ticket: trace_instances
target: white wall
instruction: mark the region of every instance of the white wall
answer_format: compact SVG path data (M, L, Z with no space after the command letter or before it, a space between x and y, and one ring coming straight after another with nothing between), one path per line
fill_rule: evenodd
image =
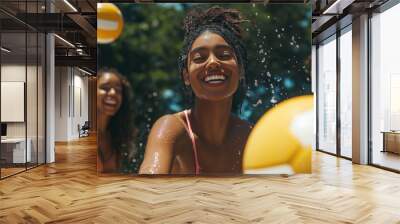
M26 74L25 68L26 70L25 65L21 65L16 64L12 65L2 65L1 68L1 80L4 81L18 81L25 82L25 72ZM15 123L7 123L7 137L25 137L25 123L23 122L19 122ZM7 108L1 108L1 110L5 110Z
M1 66L1 81L7 81L11 82L12 81L25 82L26 68L24 63L24 65L14 64L6 64ZM7 137L25 137L25 123L23 122L10 122L12 123L7 123ZM32 66L28 66L28 72L34 68ZM28 97L34 94L28 92L27 95ZM7 108L1 108L1 110L7 110ZM36 93L35 91L35 95L36 97Z
M7 82L24 82L26 85L26 104L22 108L22 113L26 113L26 120L23 122L7 122L7 138L25 138L25 134L29 140L32 153L32 161L36 163L36 158L39 158L39 163L44 163L44 132L44 126L45 124L43 111L44 107L44 99L43 78L42 67L38 67L30 65L26 67L25 64L3 64L1 67L1 80ZM1 108L1 110L10 110L10 108ZM37 157L37 152L40 155ZM26 76L28 80L25 80ZM6 95L1 97L7 97Z
M70 80L68 73L68 67L56 67L55 70L55 141L68 141L68 115L69 117L68 110L69 106L68 101L69 100L68 91Z
M78 69L70 67L56 67L56 80L55 103L55 114L56 126L55 141L67 141L79 138L78 128L78 124L82 126L86 120L88 122L88 78L81 72Z

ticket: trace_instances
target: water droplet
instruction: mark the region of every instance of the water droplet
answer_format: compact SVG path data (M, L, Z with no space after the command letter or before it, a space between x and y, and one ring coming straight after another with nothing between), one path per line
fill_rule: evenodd
M265 51L262 49L261 49L259 50L259 54L261 54Z
M260 98L256 103L251 106L256 107L261 104L262 104L262 100Z
M164 90L162 94L163 98L167 99L168 98L173 97L174 93L172 90L168 89Z
M261 61L261 63L264 63L265 61L265 57L263 57Z
M294 83L293 80L292 80L289 78L285 78L284 82L284 86L288 89L290 89L294 87Z
M267 75L269 77L271 77L271 74L268 70ZM271 86L272 88L272 83Z
M279 34L276 36L279 38L281 38L281 35Z
M274 104L277 103L277 99L276 101L275 97L272 97L270 101L270 102Z

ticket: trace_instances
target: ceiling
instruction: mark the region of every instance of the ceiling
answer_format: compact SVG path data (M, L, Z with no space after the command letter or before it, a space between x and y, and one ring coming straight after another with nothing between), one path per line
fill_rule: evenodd
M367 13L374 10L388 1L389 0L312 0L312 8L313 12L312 21L312 31L313 43L315 44L325 39L333 34L337 31L352 23L352 18L357 16L363 13Z
M7 54L8 60L20 60L26 56L28 59L36 57L37 53L43 45L39 44L39 50L37 47L36 35L44 32L55 33L58 37L55 38L55 43L56 65L69 66L78 66L95 72L96 68L96 59L97 55L96 48L96 27L97 23L96 16L96 0L50 0L46 6L45 0L0 0L0 27L2 31L2 45L12 51L8 53L2 51L2 55ZM41 36L40 42L45 37Z

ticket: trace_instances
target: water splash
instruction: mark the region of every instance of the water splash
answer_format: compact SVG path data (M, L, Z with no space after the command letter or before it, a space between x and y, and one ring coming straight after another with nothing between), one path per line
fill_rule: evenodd
M257 107L257 106L262 104L262 100L260 99L258 99L256 103L251 106L256 107Z

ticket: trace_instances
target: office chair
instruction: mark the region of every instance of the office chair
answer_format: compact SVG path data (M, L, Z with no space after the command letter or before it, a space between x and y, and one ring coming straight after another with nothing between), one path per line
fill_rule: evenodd
M81 128L79 124L78 126L79 134L79 138L81 137L85 137L89 136L89 132L90 126L89 121L85 121L84 126L83 124Z

